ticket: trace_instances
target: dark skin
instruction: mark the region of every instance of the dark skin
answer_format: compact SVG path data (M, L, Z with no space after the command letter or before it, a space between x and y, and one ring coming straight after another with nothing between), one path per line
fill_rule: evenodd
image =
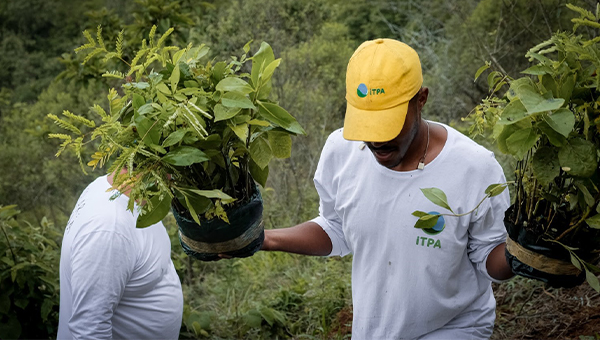
M404 125L398 136L387 142L365 142L379 163L395 171L408 171L415 170L424 153L427 146L427 123L421 118L421 111L427 101L429 89L424 86L409 103L407 117ZM265 237L262 250L271 251L282 251L306 255L325 256L331 253L332 245L330 238L318 224L308 221L293 227L280 229L265 230ZM514 276L506 261L504 253L505 244L503 243L492 250L488 257L486 264L488 272L493 278L500 280L508 279ZM427 164L437 157L443 148L447 138L447 131L443 126L436 124L429 124L429 143L425 163Z

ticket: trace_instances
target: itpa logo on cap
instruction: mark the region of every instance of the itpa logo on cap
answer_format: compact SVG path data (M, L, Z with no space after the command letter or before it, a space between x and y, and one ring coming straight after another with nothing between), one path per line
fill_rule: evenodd
M357 95L361 98L363 98L370 94L370 95L374 95L385 94L385 92L383 88L373 88L369 89L364 83L362 83L358 86L357 91Z

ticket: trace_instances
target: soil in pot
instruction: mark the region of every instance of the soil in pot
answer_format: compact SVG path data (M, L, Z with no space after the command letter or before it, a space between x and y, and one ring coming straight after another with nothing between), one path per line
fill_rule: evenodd
M220 259L218 255L223 254L233 257L247 257L252 255L260 249L264 240L264 224L262 220L263 204L259 189L253 184L253 193L248 201L226 210L229 223L219 218L208 219L200 218L200 225L195 222L188 211L174 204L172 206L172 211L178 225L180 241L184 251L187 255L203 261L214 261Z
M509 237L507 241L506 256L508 263L515 274L544 282L555 288L562 287L569 288L582 284L585 280L585 272L581 271L571 264L569 252L559 244L543 240L549 236L544 234L542 228L531 225L523 225L522 221L517 220L514 224L516 213L513 205L506 212L504 221ZM562 222L559 218L555 223L568 223L566 220Z

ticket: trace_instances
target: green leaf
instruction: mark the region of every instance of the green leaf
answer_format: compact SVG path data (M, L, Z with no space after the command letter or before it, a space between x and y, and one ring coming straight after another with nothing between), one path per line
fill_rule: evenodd
M159 195L155 195L150 200L152 209L143 213L138 216L136 224L136 228L144 228L150 226L159 222L166 217L170 209L171 204L171 200L172 200L170 196L165 196L161 201Z
M581 264L579 260L573 255L575 254L570 253L570 256L571 262L577 269L582 270Z
M428 215L421 216L417 221L414 227L416 228L423 229L427 229L432 228L437 224L438 220L441 215L435 214L426 214Z
M284 132L271 130L267 132L268 140L272 150L274 157L281 158L288 158L291 156L292 146L292 141L291 137L288 133Z
M306 133L294 117L290 115L287 111L278 105L269 103L259 102L259 113L262 117L271 122L285 129L286 130L296 134L301 134L305 135Z
M134 93L132 97L132 104L135 110L137 110L143 105L146 103L144 97L136 93Z
M48 316L52 310L52 309L54 305L54 301L50 299L44 299L44 300L40 309L41 317L43 321L47 321L48 317Z
M593 216L586 219L585 221L588 225L591 228L596 229L600 229L600 214L597 214Z
M428 215L429 215L429 214L423 211L422 211L417 210L413 212L412 215L420 218L421 217Z
M169 79L173 93L177 90L177 86L179 82L180 78L180 71L179 64L177 64L173 70Z
M264 188L266 185L269 173L269 167L267 166L261 169L253 160L250 160L249 165L249 170L251 175L254 180Z
M568 75L563 77L561 86L560 87L558 91L559 93L559 97L564 99L567 104L570 100L575 86L577 74L572 74L574 75Z
M498 183L500 184L494 184L490 185L486 188L485 193L490 196L488 197L493 197L498 195L500 194L506 189L507 185L503 183Z
M569 110L565 108L562 108L558 110L545 116L544 119L552 129L559 133L565 137L568 137L570 133L573 129L575 124L575 117L573 113Z
M488 86L490 91L494 88L498 81L502 79L502 75L501 73L497 71L494 71L489 74L487 79L488 83Z
M266 66L273 62L275 60L273 51L270 45L266 42L262 42L260 47L258 51L251 57L252 61L251 79L252 83L255 87L258 83L260 73L262 73Z
M143 115L140 115L138 110L134 114L134 122L136 126L138 134L144 143L148 145L153 144L158 144L160 139L160 127L157 121L150 119Z
M226 92L221 98L221 102L224 106L232 108L243 108L256 109L250 99L245 95L241 93L237 92Z
M598 277L588 270L586 270L586 279L590 286L598 292L600 293L600 283L598 279Z
M174 148L170 151L163 157L162 156L162 161L177 166L188 166L197 163L203 162L209 160L209 157L205 153L198 149L190 146L182 146Z
M243 124L238 125L228 124L231 129L241 141L245 143L248 136L249 131L248 128L248 124L243 123Z
M568 169L567 174L578 177L589 177L593 175L598 165L596 146L590 142L581 138L577 138L567 141L569 142L560 149L558 154L560 166L564 169Z
M558 152L555 148L546 146L538 149L535 153L533 157L532 164L532 169L535 176L540 183L545 186L551 183L560 173L560 166L558 158Z
M507 138L506 142L509 153L515 156L519 160L523 159L523 158L528 151L533 148L540 136L536 134L532 128L528 128L526 129L522 129L517 131Z
M238 93L248 94L254 91L253 87L242 79L235 77L227 77L220 81L215 87L217 91L227 92L229 91L240 92Z
M554 130L548 123L544 121L540 121L537 125L537 126L542 133L547 137L551 144L555 146L560 147L564 146L567 142L567 138L566 138L562 135Z
M521 73L526 74L533 75L537 75L552 74L553 72L552 68L549 67L544 65L535 65L521 72Z
M280 58L275 60L268 64L260 75L261 83L269 80L273 74L275 69L280 65L281 60Z
M525 118L530 117L526 109L520 100L516 100L510 102L504 109L497 123L503 125L508 125L513 124L520 121Z
M163 93L164 94L170 95L171 93L170 89L168 88L166 84L162 83L161 83L156 86L157 90Z
M267 121L255 119L253 119L249 121L248 122L249 125L253 125L267 127L271 126L271 124Z
M421 190L427 199L428 199L435 204L448 210L454 213L448 204L446 194L441 190L437 188L423 188L425 189L421 189Z
M187 189L187 191L191 192L204 197L211 198L220 199L224 201L229 201L236 200L219 189L209 190Z
M252 141L249 148L249 152L252 160L262 169L266 167L273 156L273 153L269 144L262 136L260 136L253 141Z
M484 71L490 68L490 63L488 62L486 62L486 64L480 67L475 74L474 81L475 82L480 76Z
M7 321L3 321L0 325L0 333L3 339L16 339L20 338L22 330L21 324L15 314L9 316Z
M220 104L216 104L214 108L214 114L215 122L226 120L232 118L238 114L241 110L239 107L225 107L224 105Z
M184 129L180 129L171 133L163 142L162 146L165 147L169 147L174 145L180 142L184 137L188 131L188 130Z
M539 113L540 112L553 111L559 109L564 103L564 99L560 98L545 98L540 94L531 86L527 85L524 85L519 87L515 90L519 98L529 114Z

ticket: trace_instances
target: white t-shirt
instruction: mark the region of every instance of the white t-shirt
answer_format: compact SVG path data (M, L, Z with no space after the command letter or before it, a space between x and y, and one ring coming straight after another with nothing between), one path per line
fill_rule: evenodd
M116 191L106 192L111 188L106 176L102 176L89 185L81 195L67 225L62 244L60 266L60 306L58 339L177 339L181 325L183 306L183 299L181 285L170 256L171 252L170 240L163 224L158 223L142 230L135 227L138 214L127 211L128 197L122 195L114 200L109 199Z
M333 246L330 256L353 253L352 287L353 305L353 339L486 339L491 336L495 317L495 301L491 287L492 279L487 272L485 262L490 251L507 239L502 217L509 204L508 191L485 201L475 213L462 217L443 216L435 227L429 230L413 228L418 218L411 214L415 211L450 213L429 201L421 192L421 188L439 188L446 193L450 207L458 214L472 210L485 195L484 191L490 184L506 182L503 172L492 153L450 127L442 124L448 132L447 142L440 154L422 170L406 171L394 171L379 164L369 149L356 142L344 140L341 128L330 135L323 150L314 179L320 198L320 216L313 220L321 226L331 239Z

